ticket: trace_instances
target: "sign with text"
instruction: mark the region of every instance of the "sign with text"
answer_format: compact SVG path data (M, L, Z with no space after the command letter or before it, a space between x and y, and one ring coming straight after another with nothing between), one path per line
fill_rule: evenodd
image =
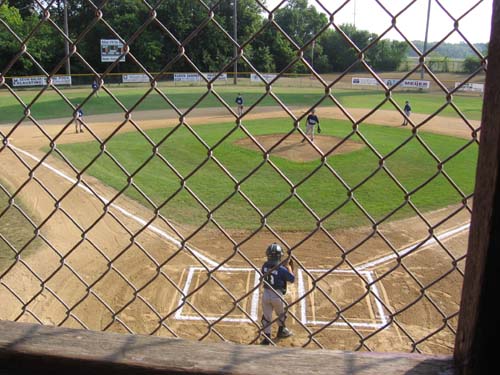
M459 91L478 92L484 92L484 84L480 83L465 83L457 90ZM459 87L462 83L460 82L455 82L455 88Z
M120 40L116 39L100 39L101 62L115 62L119 58L119 62L125 62L125 55L121 56L124 51L123 44Z
M261 74L264 79L268 82L269 82L276 78L277 74L273 74L268 73L264 74ZM252 73L250 77L250 80L253 82L261 82L265 83L257 74L253 73Z
M177 82L197 82L202 80L200 74L196 73L174 73L174 81ZM217 74L218 73L202 73L204 77L208 80L212 80ZM227 80L227 73L223 73L219 76L218 76L217 80Z
M412 80L408 79L399 83L397 87L406 88L415 88L430 89L430 81L422 80ZM379 85L378 81L374 78L364 77L353 77L351 82L353 86L359 85L366 86L375 86ZM399 82L399 79L381 79L388 87L394 85Z
M43 86L47 85L47 77L43 76L34 76L30 77L12 77L12 85L17 87L38 86ZM52 84L57 86L58 85L71 85L72 83L71 76L52 76Z
M150 79L148 75L144 74L124 74L123 73L122 78L123 83L149 83Z

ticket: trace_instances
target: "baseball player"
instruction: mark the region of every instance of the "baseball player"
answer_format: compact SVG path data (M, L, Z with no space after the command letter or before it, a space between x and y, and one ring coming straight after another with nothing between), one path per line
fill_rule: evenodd
M95 79L92 83L92 89L95 93L96 98L97 97L99 96L98 93L98 88L99 88L96 80Z
M243 98L239 92L235 100L235 101L237 105L237 111L239 116L241 116L243 112L243 102L244 104Z
M306 135L310 135L309 136L312 142L314 142L314 132L316 124L318 125L318 133L321 133L320 123L319 119L315 113L315 109L312 109L311 113L307 116L306 123ZM302 139L301 143L302 143L306 140Z
M83 128L83 112L81 108L79 108L76 113L75 124L75 132L78 133L78 132L82 133L84 132L82 126ZM77 105L78 107L78 104Z
M411 111L411 107L408 100L405 102L404 111L406 115L407 116L403 118L403 122L402 126L404 126L408 125L408 118L410 117Z
M263 312L262 321L264 337L260 344L265 345L271 344L270 338L271 336L272 314L274 310L278 317L278 327L277 338L285 338L291 336L292 332L285 326L286 315L284 298L287 288L287 281L292 283L296 280L293 270L294 266L291 258L283 265L281 261L283 255L283 251L280 245L276 243L272 243L266 250L267 261L263 265L261 270L263 275L264 283L262 301L262 308Z

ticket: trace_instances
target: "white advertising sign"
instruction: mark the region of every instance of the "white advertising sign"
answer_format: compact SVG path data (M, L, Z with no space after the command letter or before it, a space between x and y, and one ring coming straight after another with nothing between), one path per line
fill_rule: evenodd
M204 73L204 76L209 80L213 80L213 78L218 74L216 73ZM216 80L220 80L227 81L227 74L225 73L223 73L219 75Z
M174 81L179 82L194 82L201 81L201 76L197 73L174 73ZM208 80L212 80L217 74L218 73L202 73L204 77ZM216 79L219 80L227 80L227 74L223 73Z
M374 78L354 77L352 79L352 85L357 85L374 86L378 85L378 83L376 79Z
M264 79L268 82L271 81L276 78L277 74L276 74L264 73L266 74L261 74ZM254 82L265 82L256 74L252 73L250 77L251 81Z
M123 43L116 39L100 39L101 55L101 62L115 62L120 56L123 53L124 49ZM125 62L125 54L118 60L121 62Z
M408 80L401 81L398 85L398 87L407 88L415 88L430 89L430 81L420 80ZM356 77L352 77L352 85L356 85L373 86L379 85L378 81L374 78ZM388 86L391 86L395 84L400 80L397 79L385 79L381 80Z
M429 89L430 87L430 81L420 80L403 80L398 86L398 87L409 88L416 88ZM394 84L399 80L384 80L385 84L389 86Z
M478 92L484 92L484 84L480 83L465 83L460 87L458 91ZM461 82L455 82L455 88L459 87L461 84Z
M194 82L199 81L201 80L201 76L199 74L195 73L174 73L174 81L177 82Z
M144 74L124 74L123 73L122 78L123 83L149 83L150 79L148 75Z
M47 83L47 78L43 76L35 76L31 77L12 77L12 85L17 87L38 86L45 86ZM71 85L72 81L71 80L71 76L52 76L52 85Z

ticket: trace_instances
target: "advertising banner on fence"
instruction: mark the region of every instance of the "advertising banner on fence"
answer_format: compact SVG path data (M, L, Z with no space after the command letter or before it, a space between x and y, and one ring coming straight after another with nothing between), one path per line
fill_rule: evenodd
M47 78L44 76L35 76L31 77L12 77L12 85L17 87L38 86L45 86L47 83ZM52 81L53 85L71 85L72 83L71 76L53 76Z
M458 90L458 91L477 92L483 93L484 91L484 84L480 83L464 83ZM455 88L459 87L462 83L460 82L455 82Z
M403 81L399 83L398 87L405 88L415 88L430 89L430 81L422 80L408 80ZM374 78L362 77L352 77L352 85L354 86L358 85L369 86L375 86L379 85L378 81ZM381 80L388 86L391 86L395 84L400 80L397 79L385 79Z
M150 79L148 75L144 74L123 74L122 77L122 82L125 83L149 83Z
M266 74L261 74L266 81L271 81L276 78L277 74L272 74L268 73ZM256 74L252 73L250 77L251 82L265 82Z
M196 82L201 81L201 76L197 73L174 73L174 81L177 82ZM202 73L208 80L212 80L217 74L218 73ZM227 80L227 74L223 73L216 79L219 80Z
M100 39L101 62L115 62L118 58L123 52L123 44L120 40L116 39ZM123 56L118 60L121 62L125 62L125 56Z
M379 84L375 78L354 77L353 76L352 80L352 85L356 86L357 85L371 86L375 86Z

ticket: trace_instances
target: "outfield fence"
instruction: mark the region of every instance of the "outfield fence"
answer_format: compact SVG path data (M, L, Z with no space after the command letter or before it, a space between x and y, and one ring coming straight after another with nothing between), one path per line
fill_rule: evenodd
M236 37L216 19L222 1L199 2L206 17L183 41L156 14L157 7L168 6L167 1L137 1L151 12L144 24L158 27L158 37L177 46L179 53L160 72L149 72L133 55L134 43L144 29L138 29L127 39L117 33L103 10L106 3L87 0L81 3L93 10L109 37L123 41L124 51L101 73L89 65L77 49L95 23L78 35L65 35L60 19L53 16L54 1L37 2L39 21L25 38L15 33L8 19L0 18L0 28L17 48L0 70L0 87L5 95L16 99L24 114L15 123L0 126L2 174L0 178L0 297L2 301L0 319L103 331L255 344L263 338L260 307L266 244L280 242L286 254L283 264L293 259L297 281L284 299L293 346L366 351L398 351L433 354L452 353L457 329L466 255L468 233L474 194L455 180L452 167L460 164L465 153L479 148L480 124L467 118L453 97L461 93L478 95L486 73L488 56L481 54L461 31L460 24L485 3L479 0L458 15L437 0L432 5L446 15L451 29L431 50L419 51L392 20L411 14L418 1L411 1L399 10L389 1L375 0L372 5L388 16L387 30L365 45L356 45L335 21L335 15L353 1L334 6L319 0L314 5L327 14L328 21L299 45L273 17L288 1L273 9L256 0L264 16L264 25L245 41ZM79 109L83 109L99 95L112 98L121 118L106 135L83 118L83 130L97 148L92 160L82 168L61 149L64 143L78 141L72 127ZM305 75L288 74L288 67L270 77L256 69L233 75L236 62L254 66L244 53L267 27L275 30L296 53L289 66L299 64L310 71ZM475 73L445 81L425 63L429 55L452 34L460 34L480 62ZM390 31L397 33L420 58L405 73L377 74L363 56ZM319 75L309 57L314 44L327 30L334 30L359 56L348 70L334 75ZM219 30L236 50L208 77L187 56L184 47L203 32L208 24ZM349 124L350 131L327 148L321 148L305 134L306 113L315 108L320 114L325 103L332 104ZM210 145L190 121L206 95L215 95L225 116L232 122L231 131ZM50 71L30 54L30 40L44 23L53 26L69 44L69 53ZM237 131L253 145L262 158L243 175L237 175L217 157L218 149ZM398 147L382 151L365 130L383 105L390 105L396 121L408 120ZM266 97L275 98L275 106L290 123L269 147L264 146L248 120L262 109L258 104ZM178 59L186 59L199 77L194 84L206 87L207 91L187 108L178 108L169 98L171 86L189 84L175 79L169 68ZM274 153L295 135L318 154L308 173L300 177L287 175ZM136 119L138 105L152 93L160 95L175 121L156 141ZM406 114L397 92L423 90L403 87L405 82L422 76L442 99L433 114ZM368 151L373 164L371 171L356 181L348 181L338 166L337 148L354 138ZM301 196L301 186L325 175L342 186L344 198L321 215L311 207L308 196ZM391 168L391 162L411 144L418 144L432 164L422 180L410 184L400 177L402 172ZM352 85L356 76L376 81L374 87L382 93L380 102L362 114L344 106L335 89L371 89ZM191 185L207 164L214 164L222 177L232 182L234 190L217 204L211 204ZM180 171L167 153L162 153L162 147L185 130L204 148L206 156ZM154 162L160 162L177 183L177 188L164 194L161 200L150 198L136 178ZM45 80L30 101L24 101L9 72L21 57L28 58ZM138 72L125 83L141 85L145 91L141 99L129 109L123 105L113 91L125 73L115 73L122 55L137 64ZM270 171L282 181L281 194L271 209L261 207L257 198L246 191L247 184L265 171ZM397 204L376 217L360 196L379 177L400 195ZM44 95L54 93L67 105L68 120L59 128L37 119L31 110ZM258 216L260 224L252 230L228 229L215 218L234 199ZM294 87L318 87L322 93L318 101L305 111L295 111L272 90L279 85ZM427 132L433 120L448 128L457 127L469 135L448 155L432 148ZM68 60L77 60L89 70L88 75L72 75L72 85L88 87L95 80L96 84L76 106L66 96L72 91L54 82ZM301 214L316 223L313 230L284 231L272 225L272 217L291 201L298 202ZM144 159L134 161L132 168L114 151L113 140L132 129L141 139L144 148L152 152ZM238 114L234 103L225 101L217 91L219 85L236 85L243 90L246 84L262 87L262 96ZM420 209L420 200L437 181L444 181L455 202L431 211ZM169 215L170 204L181 198L193 203L205 218L199 225L187 224ZM103 157L122 172L123 189L114 189L96 179L91 170ZM331 229L327 223L348 207L354 207L362 227ZM16 216L15 226L29 229L21 240L12 226ZM451 109L455 117L452 125L442 111ZM286 346L288 341L272 338L272 345ZM278 194L261 186L261 194ZM27 126L32 128L32 138L24 132ZM406 155L407 162L412 164L412 155Z
M153 83L160 87L172 86L177 87L206 87L206 79L211 80L218 73L168 72L161 73L151 71L149 75L143 73L131 72L129 73L107 73L105 84L109 87L117 86L148 87ZM335 88L342 90L365 90L370 89L383 93L385 89L369 74L361 72L346 74L321 74L326 82L336 81ZM440 79L440 84L451 91L457 87L461 88L454 94L467 95L473 95L484 91L484 72L479 72L472 77L465 74L447 74ZM274 80L279 74L279 80L275 80L273 86L278 87L305 88L320 88L325 87L311 74L285 73L265 73L264 80ZM391 92L415 92L442 93L441 86L421 77L420 72L413 72L398 85L391 87ZM257 74L249 72L226 72L213 80L213 86L234 86L235 76L239 87L250 86L256 86L265 87L266 83ZM63 88L87 88L90 92L96 76L90 74L55 75L53 84ZM36 76L6 76L5 79L7 84L19 90L46 86L46 76L42 75ZM403 72L385 72L378 75L387 86L392 86L391 82L397 82L401 80ZM359 78L372 81L368 84L364 85L355 82ZM413 86L405 85L405 81L420 82L423 84ZM476 89L468 88L472 85L477 85ZM467 84L463 85L463 80L467 80Z

